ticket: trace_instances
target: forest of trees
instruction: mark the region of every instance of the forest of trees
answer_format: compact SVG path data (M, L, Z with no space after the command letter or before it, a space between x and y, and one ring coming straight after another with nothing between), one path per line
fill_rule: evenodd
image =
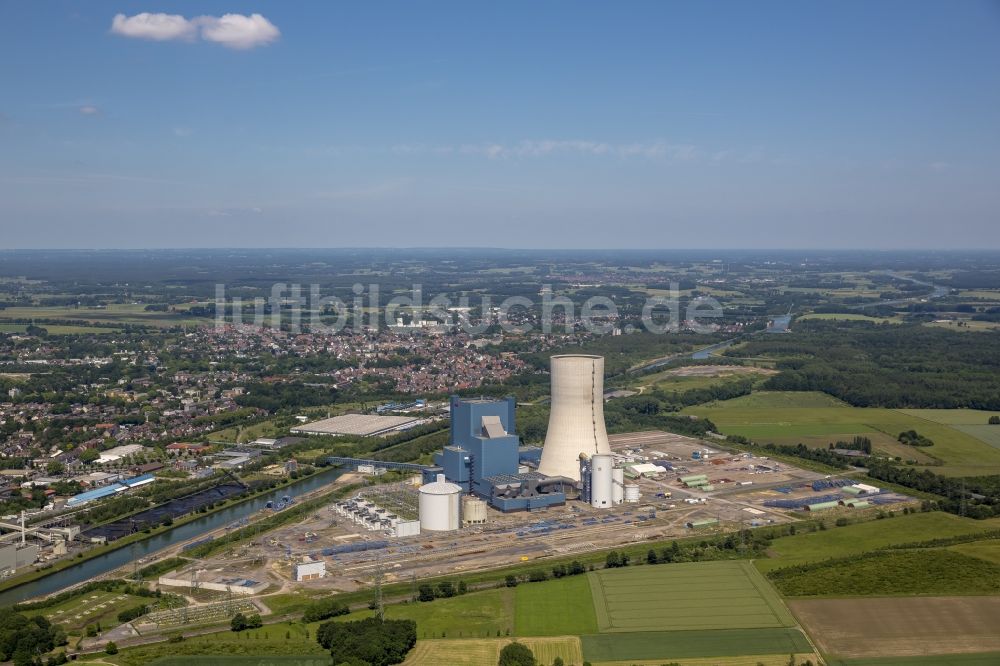
M1000 346L996 333L961 333L918 325L893 324L875 325L865 322L811 320L797 322L795 336L761 336L728 354L736 357L775 357L780 373L768 379L761 387L770 390L803 391L823 391L859 407L918 408L968 408L990 410L1000 409Z
M960 479L936 474L928 470L917 470L911 467L896 466L887 462L872 462L867 473L873 478L944 497L939 504L940 508L945 511L978 519L989 518L1000 514L1000 475L995 475Z
M297 408L301 407L326 405L335 403L337 399L337 390L331 387L309 386L299 383L292 382L286 383L271 383L261 382L251 384L246 387L246 394L235 398L238 405L245 407L255 407L272 412L288 407Z
M17 666L27 666L35 663L36 656L50 651L59 645L64 645L68 642L65 632L57 626L50 623L44 616L39 615L29 618L9 608L0 609L0 661L11 661Z
M319 626L315 636L320 645L331 652L334 664L349 664L353 666L388 666L401 663L416 643L416 624L411 620L381 620L374 617L356 621L344 622L328 622Z

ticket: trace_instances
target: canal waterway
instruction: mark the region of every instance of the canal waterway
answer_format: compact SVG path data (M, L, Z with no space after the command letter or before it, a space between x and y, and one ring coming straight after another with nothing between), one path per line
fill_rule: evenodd
M316 490L335 481L342 473L340 469L332 468L246 501L198 518L165 532L151 536L147 539L129 544L31 582L0 592L0 607L8 606L34 597L44 596L74 585L94 579L138 559L147 557L167 548L236 522L264 508L268 501L276 502L286 495L294 497Z

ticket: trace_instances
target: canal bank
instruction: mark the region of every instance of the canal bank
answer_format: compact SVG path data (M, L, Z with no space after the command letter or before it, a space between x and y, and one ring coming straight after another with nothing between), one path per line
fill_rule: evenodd
M218 509L211 513L195 515L159 532L154 532L147 536L141 533L142 539L134 540L128 537L96 549L91 557L69 561L63 567L40 571L32 578L0 592L0 608L35 597L44 596L96 578L138 559L146 558L158 552L237 522L265 508L268 502L276 502L286 495L294 498L331 484L341 476L343 470L332 468L317 473L309 477Z

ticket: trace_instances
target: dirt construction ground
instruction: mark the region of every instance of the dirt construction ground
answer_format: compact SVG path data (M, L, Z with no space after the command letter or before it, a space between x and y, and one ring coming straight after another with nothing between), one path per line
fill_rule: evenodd
M1000 597L918 597L810 600L788 601L788 605L821 650L827 654L843 658L906 656L1000 651Z

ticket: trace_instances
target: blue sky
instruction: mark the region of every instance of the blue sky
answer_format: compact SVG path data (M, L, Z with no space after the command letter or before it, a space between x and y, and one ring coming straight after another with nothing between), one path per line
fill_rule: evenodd
M206 247L467 246L598 248L999 248L1000 237L1000 2L686 2L104 2L0 2L0 247ZM169 15L164 21L136 18L141 13Z

